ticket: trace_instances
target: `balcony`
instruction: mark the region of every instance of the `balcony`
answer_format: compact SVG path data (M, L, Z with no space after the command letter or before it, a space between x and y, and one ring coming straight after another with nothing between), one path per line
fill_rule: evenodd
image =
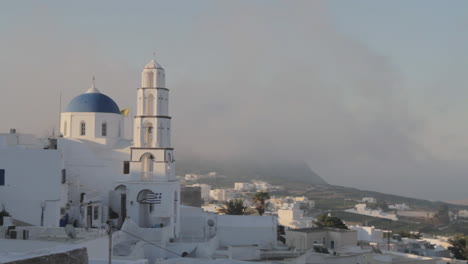
M153 172L142 172L141 175L141 181L152 181L154 180L154 176Z

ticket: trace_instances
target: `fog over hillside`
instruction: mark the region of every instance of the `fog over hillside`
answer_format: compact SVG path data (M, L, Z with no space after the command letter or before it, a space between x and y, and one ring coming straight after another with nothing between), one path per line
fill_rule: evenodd
M429 111L422 113L414 110L417 105L410 95L416 90L405 81L410 77L392 62L391 54L382 54L336 27L334 16L325 1L270 2L266 5L249 1L201 1L197 4L189 3L182 9L176 4L162 4L148 3L136 9L124 3L111 7L100 3L92 3L101 13L90 11L87 5L76 4L73 8L49 4L24 9L19 5L8 11L0 9L0 21L7 20L14 24L14 28L1 26L0 101L1 120L0 131L5 132L14 127L20 131L46 135L57 125L60 92L62 92L62 109L70 99L87 90L95 73L97 88L117 101L121 108L134 108L141 69L148 62L156 46L158 62L166 69L166 81L171 94L170 108L172 119L176 158L196 157L201 159L227 161L231 159L305 162L328 183L427 199L458 200L467 198L468 172L465 129L459 120L450 123L436 119ZM16 107L22 110L9 115ZM129 117L127 132L131 132ZM77 14L88 14L86 18Z

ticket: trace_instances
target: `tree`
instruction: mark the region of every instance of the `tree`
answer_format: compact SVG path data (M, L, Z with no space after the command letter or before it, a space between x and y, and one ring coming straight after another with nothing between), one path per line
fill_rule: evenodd
M323 214L317 217L317 221L313 221L315 222L313 223L319 227L327 227L343 229L348 229L348 228L342 221L342 220L336 217L333 217L326 214Z
M9 217L10 215L5 209L4 207L1 212L0 210L0 226L4 225L3 224L3 217Z
M463 260L467 260L468 258L468 254L467 243L468 237L460 234L456 234L453 239L449 239L449 243L453 246L449 246L448 249L454 256L457 259Z
M252 199L255 206L255 209L258 211L259 215L263 215L265 211L265 201L271 198L268 192L257 192L253 195Z
M221 214L232 215L244 215L249 214L247 211L247 206L244 205L244 201L241 199L234 199L223 203L221 208L217 209L217 212Z

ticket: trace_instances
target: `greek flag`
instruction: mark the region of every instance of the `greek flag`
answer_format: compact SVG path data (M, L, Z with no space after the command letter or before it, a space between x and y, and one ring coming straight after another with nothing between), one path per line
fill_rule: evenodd
M161 204L161 193L149 193L146 195L146 199L145 199L147 203L154 204Z

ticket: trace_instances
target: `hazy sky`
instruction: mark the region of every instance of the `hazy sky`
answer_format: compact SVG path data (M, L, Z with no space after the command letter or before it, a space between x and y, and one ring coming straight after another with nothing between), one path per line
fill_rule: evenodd
M230 1L188 1L0 1L0 132L15 127L21 132L47 135L58 122L59 95L62 91L62 109L75 96L85 91L90 85L92 74L96 75L97 88L114 99L121 108L134 107L142 68L150 59L155 48L158 62L166 68L167 85L171 92L171 113L173 117L173 142L179 157L190 155L224 158L264 158L304 160L329 183L429 199L468 199L468 103L468 0L441 1L421 0L377 1L373 0L289 1L260 0Z

